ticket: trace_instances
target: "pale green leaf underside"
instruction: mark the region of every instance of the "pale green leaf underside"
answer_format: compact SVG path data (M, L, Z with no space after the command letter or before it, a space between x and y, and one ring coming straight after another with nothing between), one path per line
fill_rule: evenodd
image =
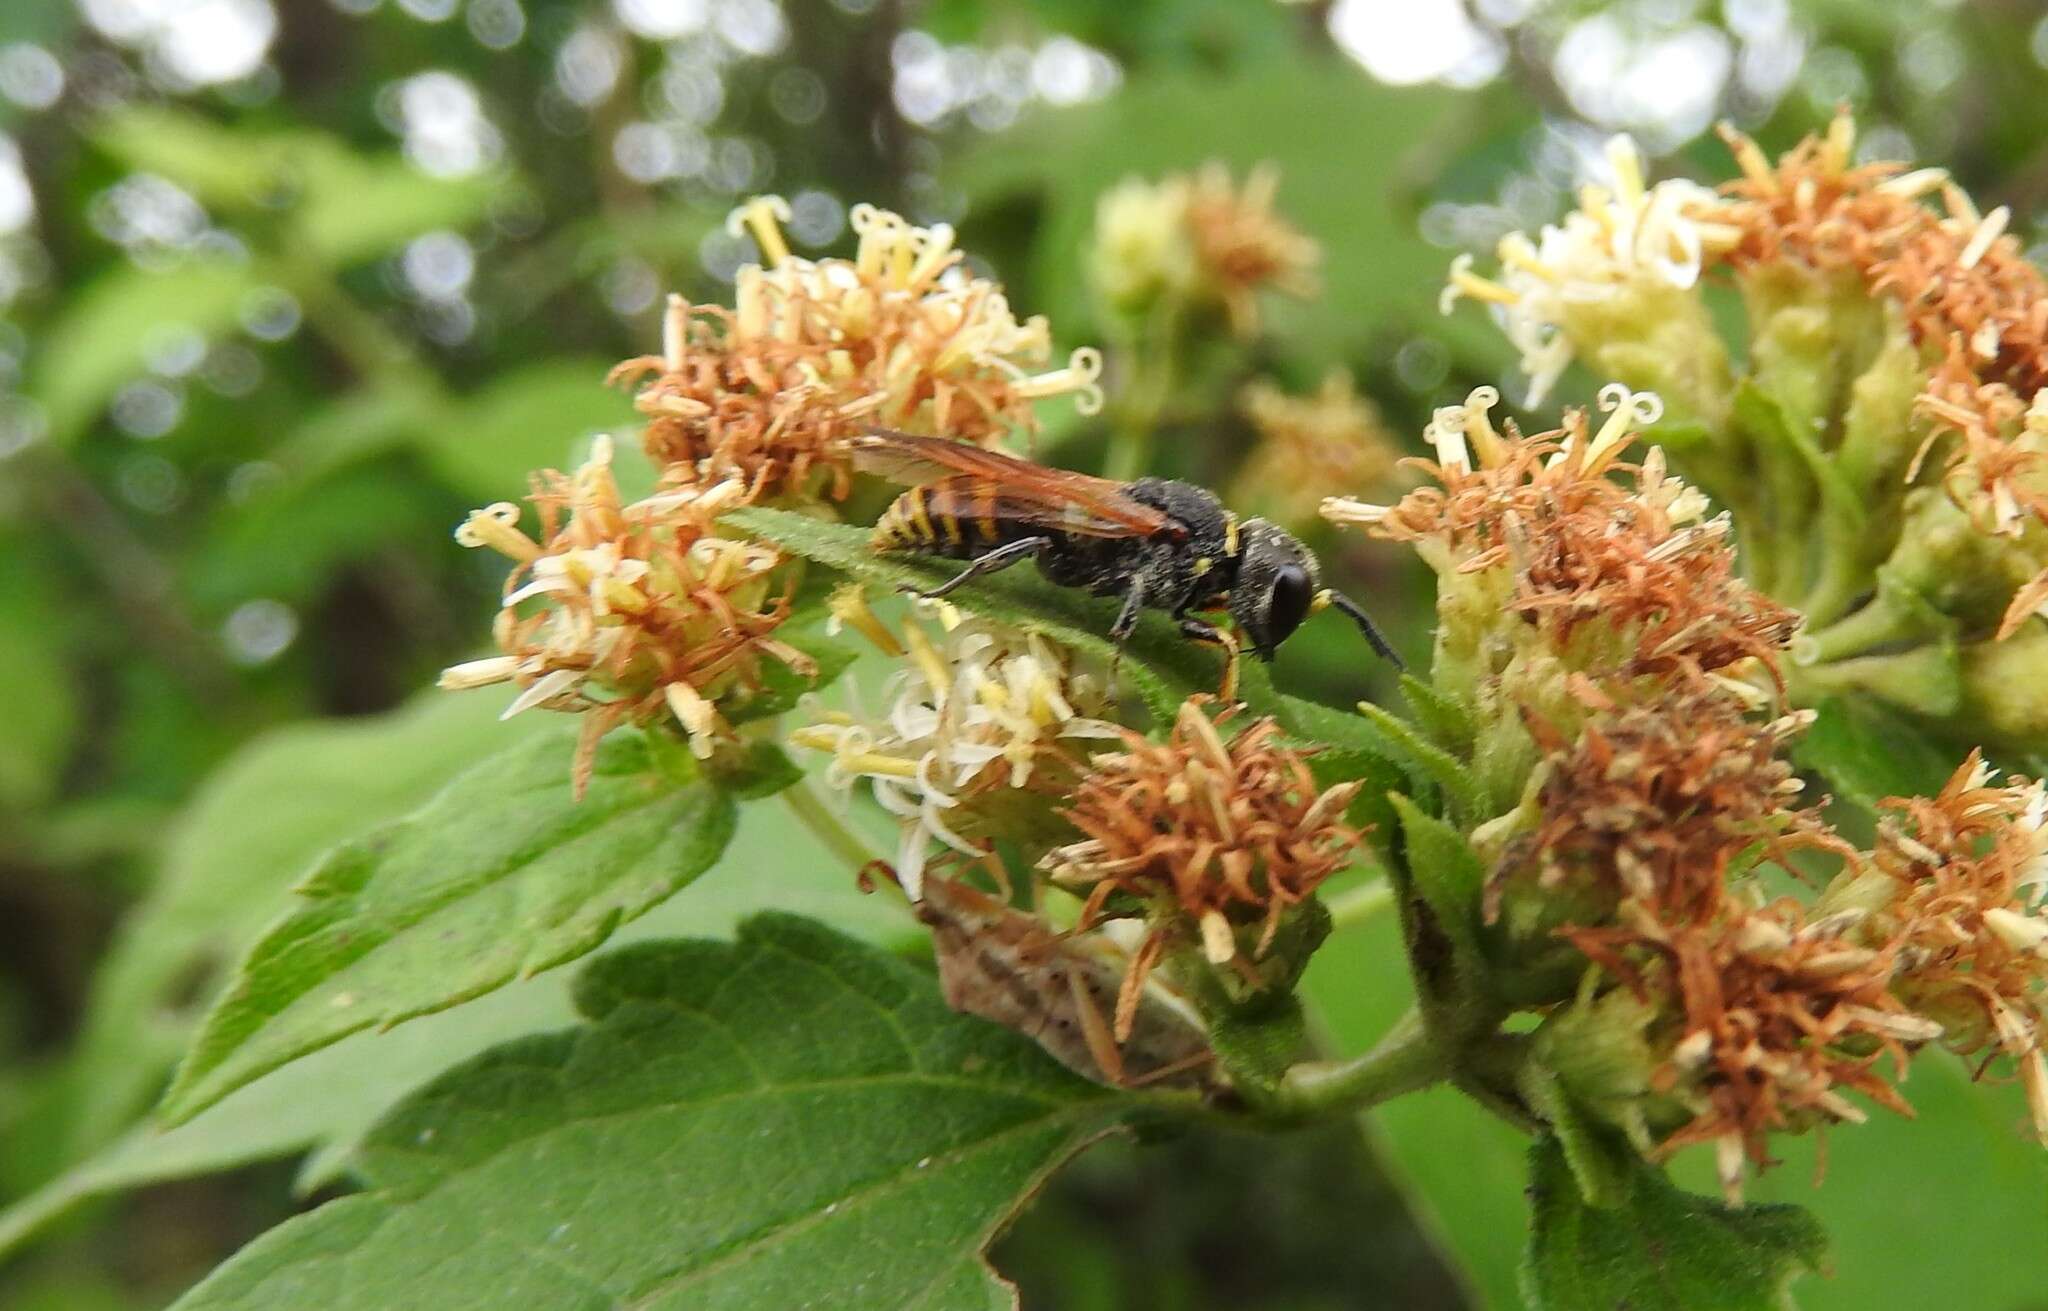
M736 944L650 943L600 958L578 980L584 1027L505 1045L448 1074L395 1110L363 1151L368 1192L330 1203L259 1238L176 1304L179 1311L318 1306L330 1311L385 1311L388 1307L589 1309L944 1308L1010 1305L1003 1285L981 1264L981 1250L1049 1170L1113 1124L1119 1098L1066 1072L1021 1037L946 1010L929 975L811 923L778 915L749 921Z
M1533 1311L1781 1311L1794 1306L1788 1287L1799 1274L1819 1268L1826 1245L1819 1223L1803 1208L1782 1203L1731 1208L1676 1188L1657 1170L1638 1162L1624 1204L1605 1209L1586 1203L1556 1140L1544 1139L1530 1153L1532 1226L1523 1273L1524 1295Z
M406 821L332 852L301 885L302 903L254 946L226 997L214 1008L166 1097L162 1112L172 1122L185 1119L249 1080L351 1033L446 1008L593 950L619 925L661 902L712 865L732 835L735 819L732 799L707 781L680 785L654 767L644 736L615 732L600 749L588 793L580 802L571 795L569 736L551 733L481 761Z

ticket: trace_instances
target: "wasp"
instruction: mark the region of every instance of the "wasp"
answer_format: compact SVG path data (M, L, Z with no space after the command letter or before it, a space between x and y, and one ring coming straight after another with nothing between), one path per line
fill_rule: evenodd
M1212 492L1188 482L1148 477L1124 483L1045 466L969 444L873 429L853 441L856 462L864 469L910 485L876 522L871 541L876 550L909 551L970 561L956 576L919 596L941 598L969 581L1033 558L1050 582L1122 600L1109 635L1120 647L1145 609L1165 611L1188 638L1237 652L1236 640L1192 611L1225 611L1259 657L1266 661L1308 616L1332 605L1353 619L1376 653L1401 669L1402 662L1360 604L1320 584L1318 560L1291 534L1262 518L1239 520Z

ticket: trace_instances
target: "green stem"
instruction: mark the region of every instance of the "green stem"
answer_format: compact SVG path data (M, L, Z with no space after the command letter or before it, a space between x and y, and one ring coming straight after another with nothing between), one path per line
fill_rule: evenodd
M1289 1069L1263 1110L1284 1117L1318 1118L1341 1112L1361 1110L1441 1081L1451 1075L1451 1060L1432 1037L1418 1010L1409 1010L1373 1049L1348 1060L1302 1062Z
M850 829L816 792L809 778L799 780L780 793L788 808L811 833L838 858L856 872L880 859L866 841Z
M1370 921L1394 905L1394 892L1389 882L1384 877L1329 897L1325 903L1332 931L1348 928Z
M1131 367L1115 408L1105 475L1114 481L1133 481L1149 471L1156 429L1172 393L1176 371L1175 359L1179 346L1181 312L1177 301L1167 300L1157 308L1145 330L1129 335L1122 350Z

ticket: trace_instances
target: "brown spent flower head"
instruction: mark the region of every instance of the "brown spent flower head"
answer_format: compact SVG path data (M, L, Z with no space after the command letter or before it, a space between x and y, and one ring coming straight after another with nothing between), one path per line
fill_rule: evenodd
M1934 798L1889 798L1870 866L1893 883L1892 900L1876 910L1867 932L1885 937L1899 958L1895 989L1914 1009L1941 1023L1947 1044L1964 1055L1989 1048L2012 1059L2022 1076L2038 1135L2048 1144L2048 1063L2041 1048L2048 1029L2048 923L2038 911L2048 874L2048 797L2041 782L2015 778L1999 786L1978 752L1973 752Z
M1679 684L1654 703L1595 716L1572 742L1531 712L1528 726L1546 756L1538 772L1537 827L1505 852L1487 887L1486 915L1495 920L1506 883L1520 870L1533 868L1539 889L1553 890L1586 875L1616 899L1626 898L1663 924L1704 924L1723 911L1729 876L1763 859L1782 863L1797 848L1819 848L1847 856L1851 851L1823 822L1817 809L1792 805L1804 788L1791 765L1777 754L1786 741L1812 722L1813 712L1797 712L1764 724L1748 716L1746 702L1719 686Z
M1321 257L1320 246L1273 210L1279 170L1267 162L1251 168L1241 188L1234 184L1224 163L1210 160L1186 184L1185 221L1194 246L1198 268L1224 306L1234 332L1243 337L1255 336L1260 325L1255 293L1266 286L1298 296L1313 296L1319 287L1313 272Z
M2011 211L2003 205L1986 214L1938 168L1907 172L1903 163L1882 162L1850 167L1854 121L1843 113L1822 137L1809 138L1772 165L1753 141L1723 126L1744 176L1723 188L1732 199L1720 221L1743 235L1724 257L1737 270L1785 260L1818 272L1849 275L1898 305L1913 339L1933 362L1933 372L1916 408L1936 425L1929 442L1950 431L1959 439L1944 456L1944 486L1982 531L2017 537L2030 519L2048 525L2048 464L2044 464L2048 415L2038 412L2038 396L2048 379L2048 281L2007 231ZM2007 638L2048 599L2048 569L2015 597L1997 636ZM1925 445L1909 476L1916 476L1928 451ZM1938 194L1942 212L1923 202Z
M491 548L515 561L492 632L504 654L455 666L442 673L440 687L458 689L515 681L522 689L505 716L536 707L587 714L575 774L578 791L586 784L597 739L621 721L648 722L673 714L697 755L707 757L723 727L716 702L733 689L758 687L763 656L809 674L813 662L771 635L788 613L788 596L774 594L771 573L782 559L772 548L715 535L714 520L746 492L737 481L665 492L625 505L611 470L612 441L599 437L587 462L572 476L549 470L535 476L531 500L540 513L539 541L518 528L519 508L504 502L473 512L455 535L466 546Z
M1348 370L1332 369L1314 395L1296 398L1266 379L1250 383L1239 393L1239 406L1257 431L1258 441L1235 480L1232 501L1267 507L1280 521L1297 524L1314 520L1324 499L1339 489L1360 489L1386 485L1397 463L1396 449L1376 406L1356 392Z
M1089 889L1082 927L1096 923L1110 894L1119 890L1143 899L1169 901L1200 927L1206 956L1220 966L1238 958L1234 924L1262 919L1264 927L1255 954L1263 956L1287 908L1307 900L1323 881L1354 861L1361 834L1344 823L1345 810L1359 787L1355 782L1318 790L1302 753L1275 742L1279 727L1270 718L1254 721L1225 742L1217 727L1231 712L1212 720L1202 707L1210 698L1196 697L1183 704L1167 740L1159 744L1126 730L1123 751L1096 757L1063 813L1087 838L1050 852L1041 863L1057 883Z
M1790 638L1798 616L1757 592L1736 575L1725 515L1706 521L1704 496L1666 473L1661 449L1652 447L1639 465L1618 460L1637 435L1630 429L1660 416L1656 398L1610 384L1600 395L1611 416L1593 433L1583 411L1568 411L1562 429L1529 437L1495 431L1486 412L1499 398L1491 388L1477 389L1463 406L1441 409L1426 435L1438 451L1437 461L1407 460L1438 485L1418 488L1390 507L1338 498L1326 502L1322 513L1335 523L1362 525L1375 537L1412 542L1439 573L1473 574L1499 567L1511 568L1516 583L1508 606L1543 632L1553 650L1563 651L1586 627L1618 639L1602 650L1614 674L1710 676L1753 657L1776 677L1776 654Z
M1798 901L1783 899L1758 909L1730 900L1717 917L1704 923L1662 924L1642 908L1628 908L1621 926L1567 931L1573 942L1665 1013L1662 1062L1652 1075L1651 1088L1678 1101L1691 1119L1662 1139L1655 1152L1665 1157L1692 1143L1714 1142L1722 1184L1731 1202L1739 1201L1744 1158L1761 1168L1771 1163L1766 1138L1769 1131L1865 1120L1865 1112L1842 1094L1852 1090L1902 1115L1913 1113L1879 1068L1880 1058L1890 1056L1895 1078L1903 1076L1910 1046L1937 1036L1940 1027L1911 1012L1890 990L1893 958L1843 937L1836 916L1809 921Z
M892 212L857 204L850 217L859 240L854 259L803 260L790 254L777 222L789 213L779 198L761 196L738 209L728 226L752 231L764 261L738 270L734 309L692 305L672 295L665 318L663 354L627 360L611 372L613 382L655 375L636 391L635 406L650 418L643 443L669 485L698 485L738 478L749 497L846 495L852 469L847 439L876 424L995 446L1013 430L1036 431L1035 402L1046 397L1073 393L1084 413L1100 406L1100 352L1079 348L1064 368L1033 373L1049 357L1050 331L1042 315L1019 322L998 284L965 273L950 226L916 227Z

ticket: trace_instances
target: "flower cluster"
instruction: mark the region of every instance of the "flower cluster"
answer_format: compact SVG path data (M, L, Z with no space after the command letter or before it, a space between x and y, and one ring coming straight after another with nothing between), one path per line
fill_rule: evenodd
M868 609L857 588L841 596L834 609L888 653L908 653L908 663L882 688L888 707L876 718L831 710L790 736L793 743L831 753L826 779L842 789L866 781L877 803L901 820L901 840L894 868L905 891L916 901L934 841L962 856L986 854L985 839L1040 830L1054 800L1073 788L1101 743L1120 740L1122 730L1104 718L1110 708L1103 680L1077 669L1073 655L1043 637L982 620L963 620L947 606L936 607L942 632L936 643L916 621L904 624L901 639Z
M1305 902L1325 879L1354 862L1362 835L1344 822L1358 783L1318 789L1302 753L1276 742L1278 727L1270 718L1254 721L1225 740L1199 698L1184 703L1166 741L1157 743L1126 730L1121 751L1096 757L1062 814L1086 837L1048 853L1042 865L1060 885L1088 890L1083 925L1101 918L1112 894L1124 893L1146 908L1162 903L1197 928L1210 963L1228 965L1240 955L1239 928L1257 926L1253 957L1265 955L1286 911Z
M851 213L859 244L854 259L805 260L790 254L777 222L788 215L780 200L765 196L741 208L734 220L752 232L764 262L738 270L735 307L693 306L672 296L665 319L663 354L625 361L613 371L615 381L639 380L634 403L649 419L643 444L668 485L697 485L738 478L750 497L806 497L823 490L843 498L851 476L847 439L871 426L895 427L992 446L1014 430L1035 431L1035 401L1071 393L1086 413L1099 404L1100 353L1080 348L1063 368L1032 373L1050 353L1050 331L1043 316L1019 322L998 285L965 272L950 227L915 227L893 212L859 204Z
M572 476L548 470L536 476L532 501L539 513L539 540L521 530L519 507L502 502L472 513L456 534L462 545L490 548L514 561L492 633L503 654L451 667L440 678L445 689L515 682L522 688L506 715L537 707L587 713L576 775L579 791L586 779L597 739L613 725L674 716L699 756L709 755L721 726L719 701L758 687L763 657L809 673L810 659L773 636L788 612L788 597L773 580L781 558L772 548L716 534L715 517L746 492L737 481L668 491L624 504L611 468L612 441L600 436L588 461Z
M1231 503L1261 509L1278 522L1297 525L1315 520L1323 500L1341 489L1353 490L1383 485L1390 479L1397 459L1396 448L1376 407L1356 392L1350 373L1340 369L1329 372L1315 395L1294 397L1264 379L1247 385L1239 394L1239 408L1250 421L1258 440L1231 484Z
M1699 492L1666 473L1661 448L1652 448L1639 465L1622 461L1638 427L1661 413L1656 397L1612 387L1601 393L1610 417L1594 431L1583 412L1568 412L1564 428L1532 436L1495 430L1487 413L1498 397L1490 388L1476 390L1465 405L1440 409L1427 434L1438 458L1409 461L1433 481L1390 506L1333 498L1323 511L1335 523L1362 526L1377 537L1411 543L1440 575L1437 677L1488 703L1485 715L1511 736L1526 736L1516 704L1575 726L1589 701L1628 700L1631 681L1679 676L1716 682L1748 696L1750 679L1776 671L1776 653L1790 636L1796 618L1736 577L1725 518L1705 518L1706 502ZM1605 680L1606 692L1588 696L1588 676Z
M1897 954L1898 992L1921 1014L1938 1024L1945 1042L1964 1055L1990 1048L2015 1062L2024 1080L2037 1132L2048 1144L2048 1060L2041 1049L2048 1032L2048 927L2038 909L2044 886L2048 884L2048 796L2040 782L2015 779L1999 786L1979 754L1973 754L1933 798L1893 798L1884 805L1888 814L1865 872L1844 884L1833 901L1851 915L1867 915L1862 932Z
M1711 916L1729 879L1741 863L1769 859L1781 864L1799 847L1843 850L1814 810L1790 808L1804 788L1780 750L1813 716L1805 711L1762 722L1745 713L1745 703L1717 687L1676 685L1651 704L1613 709L1590 720L1574 741L1532 716L1531 728L1545 757L1536 774L1535 802L1540 818L1524 842L1535 858L1525 863L1505 858L1496 865L1486 900L1488 918L1497 918L1508 878L1527 870L1546 895L1586 885L1610 906L1625 896L1660 922L1695 922Z
M1573 359L1579 342L1613 321L1650 320L1676 309L1698 281L1708 260L1733 243L1737 235L1720 219L1721 201L1711 190L1684 180L1670 180L1646 187L1641 157L1628 137L1615 137L1606 146L1613 187L1588 184L1580 192L1578 208L1557 225L1544 226L1535 242L1519 232L1503 237L1497 249L1502 274L1496 281L1473 274L1470 254L1456 258L1439 306L1447 313L1459 298L1470 298L1492 306L1530 381L1529 404L1539 406Z
M1487 807L1468 838L1489 873L1475 905L1492 971L1543 1017L1535 1044L1570 1094L1657 1159L1694 1142L1715 1145L1726 1191L1737 1193L1746 1163L1769 1163L1768 1136L1864 1118L1853 1093L1888 1109L1908 1109L1895 1085L1916 1050L1940 1037L1962 1052L1988 1049L2017 1063L2048 1133L2048 1063L2040 1058L2048 925L2032 908L2048 872L2042 788L2021 781L1997 788L1974 759L1938 797L1895 803L1874 851L1853 847L1811 805L1785 752L1813 713L1768 713L1796 617L1737 576L1725 518L1707 519L1700 493L1665 474L1659 449L1626 463L1634 426L1656 420L1654 399L1612 389L1603 396L1613 415L1596 431L1577 413L1556 432L1532 436L1492 427L1490 391L1439 413L1428 432L1437 459L1415 462L1431 481L1390 507L1332 500L1327 516L1415 546L1439 574L1439 639L1433 682L1471 715L1469 755ZM1766 879L1795 882L1831 864L1841 871L1813 905L1765 895Z
M1870 694L1978 739L2013 744L2048 722L2048 703L2004 674L2013 661L1987 648L2028 632L2030 647L2048 639L2029 622L2048 602L2048 429L2048 280L2024 257L2004 207L1985 213L1940 170L1853 161L1854 123L1845 115L1774 162L1746 136L1724 129L1740 170L1717 194L1682 180L1642 186L1639 160L1624 142L1609 148L1617 183L1535 244L1516 233L1501 242L1499 279L1477 278L1463 256L1453 268L1445 306L1465 295L1492 303L1540 393L1574 357L1674 402L1684 471L1731 511L1743 538L1746 576L1806 617L1787 675L1797 697ZM1742 371L1707 310L1700 283L1718 273L1739 288L1748 322Z
M1239 187L1222 164L1211 161L1191 175L1173 175L1155 184L1129 178L1104 195L1098 205L1091 269L1097 290L1112 309L1135 318L1161 306L1222 309L1234 334L1250 338L1260 329L1256 293L1266 287L1302 296L1315 293L1314 270L1321 257L1317 244L1273 211L1279 176L1271 166L1255 167Z

